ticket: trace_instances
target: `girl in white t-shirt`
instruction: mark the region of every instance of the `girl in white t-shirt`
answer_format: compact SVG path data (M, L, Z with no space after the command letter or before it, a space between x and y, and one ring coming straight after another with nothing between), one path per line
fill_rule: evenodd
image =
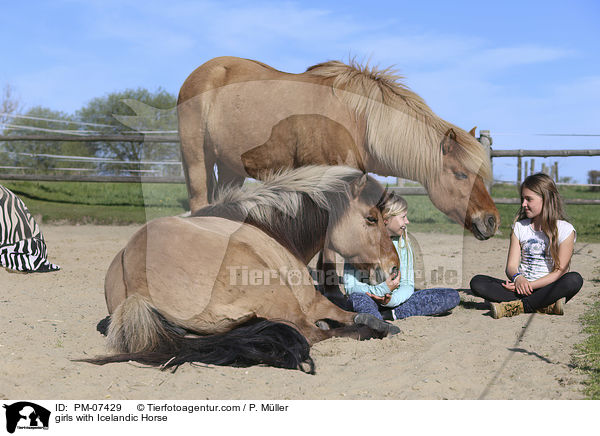
M507 281L483 275L474 276L470 284L472 292L489 301L492 317L497 318L535 312L563 315L563 304L570 300L582 287L583 279L577 272L568 272L576 238L576 232L573 226L565 220L561 198L552 179L543 172L527 177L521 186L521 207L513 225L506 268Z

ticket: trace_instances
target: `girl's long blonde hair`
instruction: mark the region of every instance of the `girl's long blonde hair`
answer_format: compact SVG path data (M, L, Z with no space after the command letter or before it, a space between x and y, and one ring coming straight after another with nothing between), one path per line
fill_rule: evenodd
M382 215L384 219L389 219L394 216L399 215L407 211L408 207L407 201L402 197L392 192L389 193L383 210ZM406 228L403 233L399 238L404 239L407 249L409 259L412 259L413 255L412 248L408 236Z
M567 220L563 205L562 200L555 184L551 177L544 173L537 173L527 177L521 185L520 189L521 201L521 206L514 222L527 218L524 210L522 206L523 198L522 192L524 187L542 197L541 226L541 230L545 233L549 240L549 253L554 262L554 269L560 269L558 254L558 235L557 220Z

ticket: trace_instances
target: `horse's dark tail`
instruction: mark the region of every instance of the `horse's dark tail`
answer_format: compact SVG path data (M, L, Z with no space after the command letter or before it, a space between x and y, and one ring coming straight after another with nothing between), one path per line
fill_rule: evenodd
M130 301L129 297L124 308L120 306L110 319L108 330L108 339L111 347L117 350L119 354L77 360L101 365L114 362L122 362L131 360L165 369L172 368L176 370L179 365L188 362L235 366L250 366L260 364L284 368L295 369L314 374L314 363L309 353L310 347L305 337L296 329L286 324L263 319L258 319L225 333L205 336L186 335L186 331L165 320L144 298L138 297ZM98 331L106 331L106 318L98 324Z

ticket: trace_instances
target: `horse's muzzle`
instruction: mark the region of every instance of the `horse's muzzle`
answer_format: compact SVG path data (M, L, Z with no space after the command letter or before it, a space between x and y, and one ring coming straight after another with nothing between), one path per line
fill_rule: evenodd
M485 240L495 235L498 228L499 223L494 215L490 214L481 219L473 219L471 229L472 232L475 237L480 240Z

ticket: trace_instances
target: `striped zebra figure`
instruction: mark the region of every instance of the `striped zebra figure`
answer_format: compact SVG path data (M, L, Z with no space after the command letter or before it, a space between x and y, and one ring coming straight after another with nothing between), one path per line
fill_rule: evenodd
M23 202L11 191L0 185L0 265L8 269L23 272L47 272L59 270L60 267L51 263L47 259L47 248L40 228Z

